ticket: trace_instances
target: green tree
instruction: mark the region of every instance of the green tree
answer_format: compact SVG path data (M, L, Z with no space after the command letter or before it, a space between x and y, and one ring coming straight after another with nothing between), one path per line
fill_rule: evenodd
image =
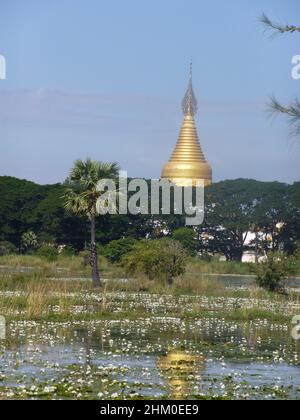
M198 243L197 238L196 240L196 235L193 229L187 227L183 227L173 231L173 236L172 234L173 239L179 241L181 244L190 255L195 255L197 251Z
M48 244L44 244L37 250L37 254L41 257L42 257L52 262L57 260L59 254L56 246Z
M11 254L15 254L17 253L17 249L11 242L7 241L0 241L0 256L10 255Z
M241 261L245 247L245 243L252 228L253 222L253 215L255 210L257 193L259 182L245 179L240 179L233 181L224 181L213 185L207 189L206 194L205 224L199 228L202 230L202 235L207 236L206 244L207 250L213 253L223 253L228 261Z
M284 249L289 255L293 253L300 238L300 182L290 185L278 183L266 183L249 180L234 180L216 183L206 190L206 215L204 224L194 229L197 237L197 247L200 252L210 254L223 253L228 260L239 259L248 245L244 239L249 237L248 232L260 232L257 243L259 254L271 249ZM30 182L9 177L0 177L0 240L11 241L19 250L22 233L30 231L36 232L39 243L54 243L73 247L77 252L83 250L90 239L89 229L86 229L86 215L78 216L65 210L63 195L68 186L69 180L64 184L38 185ZM158 239L166 235L171 236L174 231L185 226L185 217L177 215L107 215L96 218L96 242L106 246L110 241L125 237L140 240L145 238ZM275 226L283 223L280 229ZM267 236L273 241L266 241Z
M295 267L295 274L299 275L300 273L300 241L298 241L295 251L293 255Z
M70 186L65 193L65 208L69 211L77 215L88 217L90 224L91 238L90 261L92 269L92 278L94 287L99 287L102 285L99 274L97 248L96 243L96 217L98 216L97 207L97 202L101 195L98 189L98 185L101 180L108 179L116 179L119 172L119 167L117 163L105 163L91 160L89 158L84 161L78 159L71 170L69 178Z
M290 255L294 253L297 247L297 242L300 241L300 182L298 182L288 187L288 195L282 204L282 211L285 207L285 213L284 224L280 230L280 234L281 248Z
M259 246L258 251L265 252L271 249L275 251L284 248L289 244L291 239L285 231L291 220L291 215L295 214L288 185L276 182L266 183L253 180L239 179L240 180L225 181L214 184L206 190L206 215L204 224L197 228L200 245L202 241L202 251L208 251L213 254L223 253L228 261L241 260L244 252L249 245L246 245L250 233L259 233L259 241L255 241L255 246Z
M37 236L34 232L30 231L23 233L23 234L21 238L21 248L22 252L27 253L31 253L35 251L37 249L38 245L38 240Z
M273 292L285 293L285 288L283 280L290 274L295 273L295 264L294 260L282 252L269 252L267 255L266 260L262 262L255 266L255 269L257 277L257 282L258 286L267 290Z
M162 279L168 282L169 286L173 283L173 279L185 272L187 260L187 255L184 249L180 243L169 238L162 238L164 239L149 240L145 240L138 242L130 253L124 256L122 260L128 274L134 275L139 274L143 274L147 276L152 280L156 279Z
M37 185L31 182L10 177L0 177L0 194L1 198L0 203L0 238L11 242L20 249L21 237L24 232L32 231L36 232L38 231L31 221L31 218L40 200L45 199L46 193L45 188Z
M105 256L110 262L115 263L119 263L123 257L125 255L129 253L134 247L137 242L134 238L123 238L118 240L114 240L110 242L106 245L104 253L105 253Z
M253 216L253 221L257 230L263 234L263 235L260 241L260 247L264 252L268 252L269 250L278 251L286 247L285 229L293 213L293 207L289 193L289 186L285 184L276 182L270 183L261 183L256 200L255 210Z

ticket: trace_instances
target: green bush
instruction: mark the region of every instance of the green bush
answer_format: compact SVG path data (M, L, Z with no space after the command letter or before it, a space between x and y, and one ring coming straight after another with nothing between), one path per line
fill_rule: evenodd
M49 261L53 261L57 260L59 254L57 248L53 245L42 245L37 251L37 255L38 255L41 257L45 258Z
M132 251L137 242L135 239L131 238L122 238L124 239L115 240L111 241L108 245L107 244L104 250L104 256L112 263L119 263L123 257L127 254Z
M86 250L82 250L84 251L80 251L78 255L82 258L82 264L84 267L88 267L86 266L90 265L90 251Z
M295 263L295 274L299 275L300 273L300 242L298 241L296 250L293 256Z
M206 251L203 251L201 254L199 259L204 262L209 263L213 261L214 257L214 256L210 254Z
M0 256L11 255L11 254L15 254L17 253L17 249L13 244L8 241L1 241L0 244Z
M38 246L38 240L37 236L34 232L30 231L23 233L21 239L21 249L23 253L32 253L37 250Z
M191 228L184 227L178 229L174 231L172 236L174 240L175 240L179 241L189 254L190 255L196 255L198 246L198 244L195 233Z
M75 255L76 253L74 248L70 246L65 246L67 247L64 247L60 253L61 256L67 257L71 257Z
M99 243L97 243L96 246L97 250L97 254L100 255L104 256L105 254L105 246L103 244ZM87 250L90 254L90 246L86 248L86 252Z
M124 256L122 260L128 274L134 275L139 274L146 275L151 280L158 279L162 279L172 284L174 278L184 273L186 268L187 260L187 255L185 250L179 242L168 238L156 240L144 240L139 242L133 247L132 251Z
M295 260L282 252L269 252L267 256L266 260L258 264L255 268L256 273L257 277L257 282L258 286L267 290L271 292L285 293L284 280L289 274L293 274L295 271Z

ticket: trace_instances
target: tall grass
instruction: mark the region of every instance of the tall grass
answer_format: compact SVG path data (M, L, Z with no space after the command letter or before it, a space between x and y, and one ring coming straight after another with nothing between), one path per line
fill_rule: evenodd
M28 319L34 319L39 317L43 314L48 310L49 302L49 297L47 292L45 289L45 285L42 283L39 284L31 283L30 288L28 285L28 290L26 310L26 315Z
M197 258L193 258L189 260L189 262L186 271L187 275L202 274L225 274L248 275L253 274L252 265L250 264L239 262L231 262L221 261L217 258L213 258L212 260L208 262Z
M213 278L203 275L205 276L184 276L176 280L174 286L175 286L175 290L180 291L185 291L186 293L200 295L206 295L217 296L225 294L225 286Z
M115 283L114 286L118 290L129 292L145 292L155 294L169 294L178 295L182 294L201 295L211 295L216 296L223 295L226 293L224 285L211 277L201 276L197 276L188 277L184 276L176 278L173 285L169 286L166 282L155 280L149 280L146 276L141 276L136 278L130 279L125 283ZM110 281L107 285L108 289L112 286Z
M273 301L289 300L293 302L299 302L300 294L289 294L288 298L265 292L254 287L249 290L234 291L226 288L212 276L206 274L213 273L232 274L248 274L249 267L243 264L222 262L214 260L209 263L191 259L186 274L176 279L171 287L161 281L152 281L145 277L141 277L121 282L122 274L121 268L112 266L103 259L102 264L102 276L110 280L106 282L103 290L94 292L91 281L74 279L80 278L82 273L87 273L84 277L89 278L89 268L84 267L80 257L59 257L57 261L51 262L37 256L10 256L0 258L0 264L14 268L26 267L30 266L35 268L28 272L16 274L10 274L2 270L2 275L0 274L0 313L4 315L9 314L27 319L40 319L46 316L52 316L61 315L68 319L74 314L74 306L83 306L87 315L90 311L99 315L109 313L113 305L114 292L121 291L137 293L164 294L182 295L187 294L194 295L234 297L247 297L255 300L266 299ZM91 302L88 295L95 295L96 299ZM63 268L62 274L54 270L58 268ZM236 315L247 317L246 313ZM250 312L249 317L254 316Z
M83 257L77 255L71 256L60 256L54 261L50 261L42 257L34 255L9 255L9 256L0 256L0 265L5 271L5 268L18 270L20 271L32 273L33 272L38 273L46 277L65 278L89 278L91 275L91 268L89 264L85 264ZM124 270L120 267L110 264L105 257L101 256L99 258L99 264L101 276L107 278L115 278L124 276Z
M30 275L14 275L11 277L0 278L0 290L2 293L0 296L0 310L3 315L19 315L27 319L38 319L46 314L50 315L54 313L54 307L59 308L59 313L67 315L71 313L72 306L75 305L80 298L80 294L91 290L91 283L60 281L50 281L37 273Z
M76 307L82 307L84 313L89 314L90 312L94 313L103 314L110 312L112 303L117 286L116 282L108 282L100 292L93 289L91 281L58 280L50 280L42 276L38 273L23 275L19 274L8 277L0 277L0 313L7 316L16 316L31 320L38 320L47 317L63 317L71 319Z

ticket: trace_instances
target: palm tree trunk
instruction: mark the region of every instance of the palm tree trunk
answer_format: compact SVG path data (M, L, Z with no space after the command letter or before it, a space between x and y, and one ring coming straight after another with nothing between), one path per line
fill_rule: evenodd
M92 269L92 275L93 287L97 288L102 286L100 279L98 264L98 259L96 243L96 230L95 219L95 215L91 215L91 253L90 262Z

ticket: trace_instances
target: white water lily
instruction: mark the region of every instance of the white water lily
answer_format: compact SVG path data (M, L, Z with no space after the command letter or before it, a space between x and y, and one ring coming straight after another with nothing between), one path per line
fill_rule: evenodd
M46 386L43 391L43 392L48 394L53 393L56 391L56 387L52 386Z

